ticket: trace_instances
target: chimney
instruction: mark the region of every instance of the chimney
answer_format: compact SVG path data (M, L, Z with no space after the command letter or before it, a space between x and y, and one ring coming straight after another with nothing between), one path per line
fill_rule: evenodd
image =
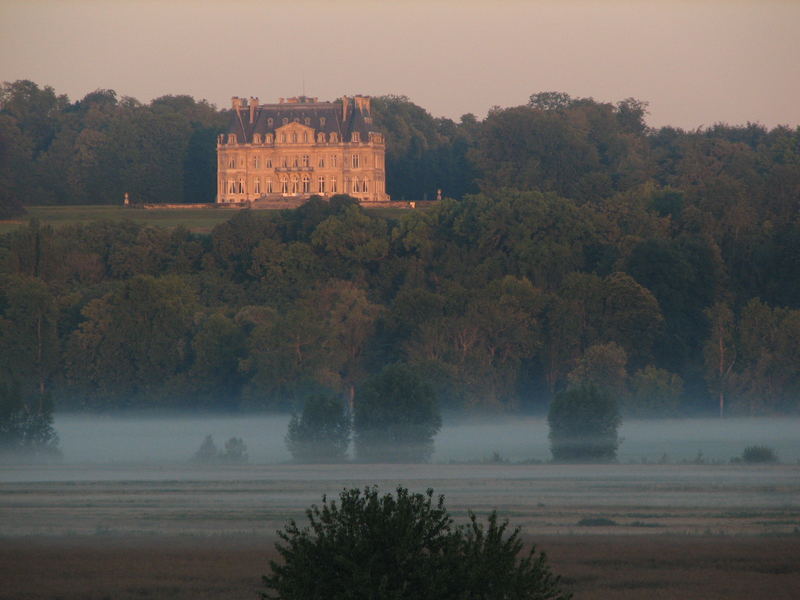
M255 116L255 112L258 105L258 98L250 97L249 104L250 125L254 123Z
M348 115L349 104L349 100L347 96L343 96L342 99L342 121L343 123L347 121Z
M236 110L238 111L241 107L242 103L242 99L238 97L234 96L231 100L232 109Z
M358 109L361 112L363 116L368 116L370 111L370 97L366 96L356 95L355 98L355 102Z

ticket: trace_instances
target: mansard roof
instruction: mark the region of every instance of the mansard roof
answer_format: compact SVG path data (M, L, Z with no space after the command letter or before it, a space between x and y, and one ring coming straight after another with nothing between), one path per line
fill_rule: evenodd
M270 133L274 134L277 129L287 124L294 122L311 127L317 132L337 133L341 141L350 141L352 132L359 132L363 141L369 141L369 132L374 130L368 104L356 102L350 97L343 100L348 103L347 118L343 119L342 99L332 102L316 102L305 100L298 102L282 102L278 104L262 104L255 107L253 122L250 122L250 108L244 100L240 108L230 110L230 119L227 133L235 133L240 143L251 143L255 133L263 135Z

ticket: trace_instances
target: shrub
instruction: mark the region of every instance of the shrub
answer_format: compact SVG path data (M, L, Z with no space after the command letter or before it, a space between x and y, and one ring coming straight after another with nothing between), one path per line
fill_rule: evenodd
M593 386L581 386L558 394L551 404L548 416L550 431L549 436L553 458L558 461L606 461L615 460L619 442L617 430L621 420L619 414L617 403L608 393L599 390Z
M219 455L219 451L213 439L213 436L209 434L205 438L200 447L193 456L193 462L204 464L210 464L216 462Z
M293 415L288 427L286 442L288 448L294 459L301 462L337 462L345 459L350 439L350 421L343 403L335 397L319 394L309 398L304 405L301 415Z
M356 395L354 422L356 452L359 459L380 462L420 462L429 460L433 452L433 439L442 425L434 391L411 366L403 364L388 365L378 374L368 379Z
M759 445L745 447L741 457L741 462L753 464L774 463L778 462L778 459L777 455L773 449L767 446Z
M237 437L231 437L226 441L224 451L220 456L220 461L229 464L244 464L248 462L247 448L243 440Z
M272 573L262 579L269 591L261 597L288 600L326 600L331 598L368 599L438 599L442 598L567 600L571 595L559 590L560 579L551 572L544 555L533 548L521 557L522 545L518 529L508 533L508 522L498 523L497 515L492 513L485 527L471 513L468 525L455 526L444 505L443 495L434 503L432 489L425 494L412 494L402 487L394 494L379 495L377 488L343 490L338 504L323 497L322 506L313 506L306 512L309 524L301 530L293 519L278 533L281 540L276 546L283 562L270 561Z

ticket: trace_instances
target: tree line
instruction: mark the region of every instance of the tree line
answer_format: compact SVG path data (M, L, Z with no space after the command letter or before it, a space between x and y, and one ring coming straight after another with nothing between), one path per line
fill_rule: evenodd
M754 414L795 412L800 392L800 220L800 130L719 125L695 131L646 127L646 104L632 99L613 104L556 93L539 93L524 106L492 109L485 119L437 120L402 96L375 99L375 120L387 133L388 187L394 198L420 199L441 187L449 198L429 209L392 217L360 208L351 198L315 199L296 211L242 212L207 235L124 222L48 228L35 223L0 237L0 353L4 379L33 394L52 393L58 405L99 409L129 407L290 408L323 389L351 398L368 376L393 363L411 364L428 379L445 407L487 410L543 410L555 393L577 383L595 384L619 396L626 414L681 414L718 409ZM4 84L0 97L0 191L6 211L22 203L118 203L124 189L152 202L210 200L214 192L214 138L226 122L225 112L186 96L165 96L146 105L100 90L75 103L30 82Z

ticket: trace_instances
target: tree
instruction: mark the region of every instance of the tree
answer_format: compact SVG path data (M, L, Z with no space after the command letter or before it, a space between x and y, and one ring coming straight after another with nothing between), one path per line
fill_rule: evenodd
M492 513L485 528L471 512L469 525L455 526L444 505L443 495L434 502L431 488L424 495L399 487L395 494L380 495L376 487L368 487L363 490L353 489L341 491L338 503L323 497L322 506L313 505L306 513L310 525L301 529L293 519L278 534L281 540L276 546L283 562L270 561L271 574L262 578L269 591L262 598L288 600L326 600L330 598L369 599L377 598L398 600L408 598L427 600L446 598L498 600L567 600L572 596L560 590L560 579L551 572L544 553L537 553L535 547L520 558L523 547L519 528L508 533L508 522L498 523L497 514Z
M683 391L683 379L678 375L652 365L648 365L632 374L630 385L630 395L625 398L624 408L626 414L641 416L672 416L676 413Z
M294 459L300 462L337 462L345 459L350 439L350 419L341 400L331 395L317 394L308 398L300 415L294 414L289 424L286 439L286 444Z
M356 452L359 459L377 462L419 462L428 460L433 452L433 439L441 427L441 419L433 390L419 375L415 368L400 363L384 367L381 372L368 379L356 393L354 421Z
M706 342L704 349L706 375L710 388L717 392L719 407L719 416L723 418L725 410L725 399L731 371L736 361L736 350L733 334L733 314L727 304L718 302L704 312L711 325L710 337Z
M549 435L553 458L558 461L608 461L615 460L619 441L617 430L621 420L617 403L613 396L591 385L573 388L558 394L551 404L548 415Z
M4 377L0 382L0 453L21 457L39 456L52 458L60 455L58 447L58 436L53 428L52 403L50 396L43 394L36 395L27 402L23 396L18 385Z
M627 356L624 349L614 342L606 344L597 344L588 348L582 358L577 361L577 365L568 375L568 380L572 386L591 385L598 389L620 397L624 394L627 380Z

